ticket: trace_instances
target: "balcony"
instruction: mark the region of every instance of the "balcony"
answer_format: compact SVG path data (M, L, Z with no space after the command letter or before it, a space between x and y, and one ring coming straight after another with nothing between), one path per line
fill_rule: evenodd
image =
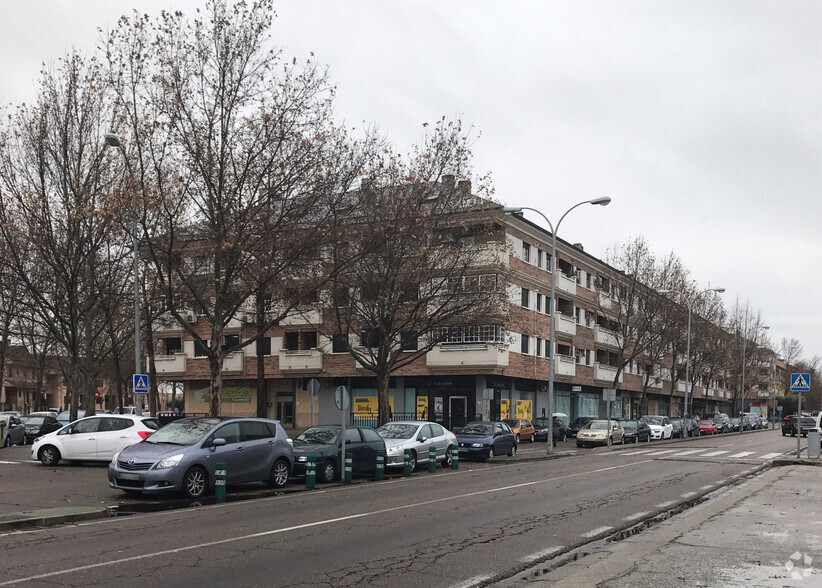
M155 367L158 374L184 374L186 370L186 356L183 352L171 355L156 355L154 359L155 363Z
M575 277L571 277L567 276L561 271L557 270L556 274L558 278L556 285L556 288L561 291L566 292L570 294L576 294L577 286Z
M604 309L610 309L612 305L612 299L610 295L602 292L601 291L598 295L600 307Z
M662 389L663 385L663 381L661 377L651 376L648 381L648 387L655 389Z
M302 310L304 311L293 310L278 323L282 326L305 325L317 325L321 323L319 310Z
M686 382L682 381L678 381L677 384L676 391L683 394L685 393L687 389Z
M561 355L556 355L554 363L554 372L556 376L560 376L575 377L575 367L576 363L574 357Z
M556 313L555 316L557 320L555 327L556 332L574 336L576 335L576 322L574 318L560 313Z
M619 347L616 333L597 324L594 328L594 338L596 343L612 347Z
M509 365L509 353L506 346L489 343L464 343L458 344L437 345L426 354L426 366L434 368L469 367L504 368Z
M279 367L282 372L310 372L321 371L323 367L323 353L318 349L312 349L308 350L279 350Z
M243 373L245 365L244 364L245 354L241 351L236 351L225 356L223 360L223 373Z
M603 382L613 383L618 368L598 363L594 364L594 379ZM618 382L623 383L623 373L620 372Z

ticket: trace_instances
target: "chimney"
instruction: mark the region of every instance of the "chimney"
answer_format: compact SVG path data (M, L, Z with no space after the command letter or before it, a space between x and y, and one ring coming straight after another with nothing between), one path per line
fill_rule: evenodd
M455 176L452 174L444 174L441 179L441 183L444 189L451 190L455 187Z
M471 181L469 180L461 180L458 182L458 186L459 190L467 195L471 195Z
M581 251L584 251L584 248L582 243L574 243L573 246Z

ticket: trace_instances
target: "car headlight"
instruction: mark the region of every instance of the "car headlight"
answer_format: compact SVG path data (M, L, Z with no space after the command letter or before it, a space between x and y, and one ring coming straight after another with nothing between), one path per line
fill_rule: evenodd
M120 452L118 452L113 455L111 462L112 467L113 466L116 466L118 458L120 454Z
M399 453L400 453L400 447L390 447L386 450L387 455L395 455Z
M155 467L155 469L166 469L174 467L179 464L182 459L185 456L181 453L164 459L159 462Z
M482 443L474 443L473 442L472 447L476 448L480 448L484 447L484 444Z
M297 459L298 462L305 462L307 461L307 457L305 456L298 456Z

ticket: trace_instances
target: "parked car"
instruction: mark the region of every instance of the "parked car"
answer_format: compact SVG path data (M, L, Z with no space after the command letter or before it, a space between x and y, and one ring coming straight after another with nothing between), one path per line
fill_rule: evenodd
M128 446L112 458L108 468L109 486L131 494L180 491L189 498L200 498L214 488L216 463L225 463L227 484L263 481L272 487L281 487L287 483L293 464L293 452L287 436L279 421L259 418L203 418L183 418L169 423L138 443ZM110 418L141 420L139 416L118 415Z
M77 420L53 432L37 438L32 446L31 457L49 466L57 465L61 460L98 461L109 461L126 447L142 441L159 428L158 420L150 417L96 415Z
M672 438L673 432L673 426L668 416L649 415L645 415L640 418L651 428L651 439L668 439Z
M700 429L699 427L700 419L696 417L686 417L690 424L690 436L694 437L700 435Z
M598 445L624 444L625 440L624 431L619 422L596 419L587 423L585 427L578 432L577 437L577 447L582 447Z
M721 413L713 416L711 420L717 425L718 433L727 433L731 432L732 428L732 424L730 418L725 413Z
M672 438L687 438L687 426L683 418L671 418L672 432Z
M795 415L782 422L782 435L784 436L788 435L793 436L797 436L797 418ZM810 429L816 428L817 423L817 419L813 417L803 416L801 418L801 435L805 437Z
M56 417L56 413L48 412L36 412L19 418L25 426L26 443L33 443L35 439L41 436L58 430L61 426Z
M19 411L13 410L10 410L6 411L0 411L0 415L12 415L18 417L24 416L23 415L23 413Z
M597 417L577 417L567 428L567 437L576 437L578 432L588 423Z
M709 434L711 435L719 433L716 423L710 419L704 419L699 421L700 434L705 435Z
M64 426L70 423L70 410L64 410L59 412L56 417L59 423ZM77 419L84 418L86 415L86 411L80 408L77 412Z
M547 441L550 421L547 417L539 417L532 420L535 430L535 441ZM565 442L568 436L567 428L563 423L561 419L554 417L553 420L553 438L554 442Z
M12 445L26 444L26 430L25 426L19 417L10 413L8 414L0 414L0 424L2 424L2 443L0 443L3 447L8 447Z
M305 467L309 457L313 457L316 463L316 471L317 479L324 482L331 482L338 478L342 471L341 448L342 443L341 426L314 426L307 429L294 439L294 475L305 475ZM372 427L353 426L345 428L345 451L352 454L352 473L372 473L376 471L377 451L386 451L386 442Z
M760 416L755 413L742 413L741 417L747 426L747 430L757 430L763 428L761 422Z
M411 468L414 469L418 463L429 463L429 450L432 445L436 448L436 460L442 463L444 467L450 467L452 459L451 449L457 446L456 436L439 424L422 421L393 421L379 427L376 431L385 440L386 452L385 467L404 467L404 453L405 449L410 449Z
M535 428L532 423L532 422L526 419L503 419L503 422L507 424L511 428L515 435L518 444L521 440L526 439L532 443L535 441Z
M739 432L742 427L744 427L743 431L744 430L748 430L749 424L746 422L743 423L743 419L736 417L730 417L731 428L731 432Z
M620 425L622 426L626 443L635 443L642 441L649 442L651 438L651 430L647 423L641 420L620 420Z
M518 444L513 430L504 422L484 421L469 422L457 436L460 458L485 459L493 459L495 455L502 455L515 456Z

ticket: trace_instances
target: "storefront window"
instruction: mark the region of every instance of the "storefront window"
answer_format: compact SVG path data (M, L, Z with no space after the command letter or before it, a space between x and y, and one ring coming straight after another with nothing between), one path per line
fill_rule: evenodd
M577 416L582 417L598 417L599 396L594 395L582 394L577 398L578 407Z

